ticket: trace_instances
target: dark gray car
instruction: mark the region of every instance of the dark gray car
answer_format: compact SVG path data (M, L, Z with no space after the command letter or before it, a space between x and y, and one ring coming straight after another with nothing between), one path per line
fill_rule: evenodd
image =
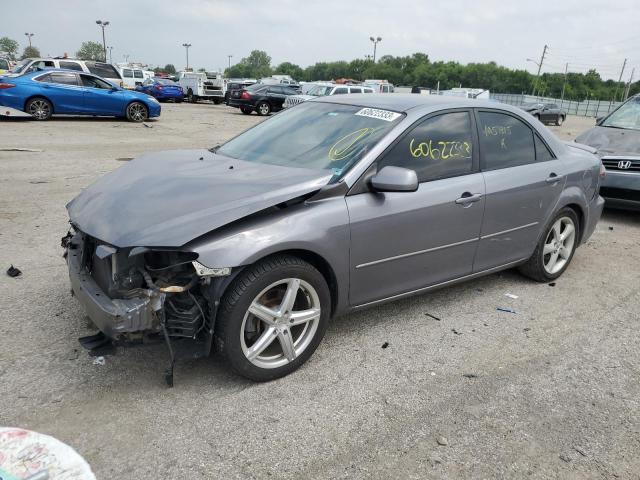
M517 266L534 281L553 281L568 267L576 247L590 237L600 216L604 200L599 196L600 162L589 147L565 144L519 109L488 101L409 95L357 95L325 97L292 107L212 150L171 151L143 156L96 181L67 205L73 229L64 240L73 292L102 334L82 340L91 349L110 341L129 342L166 341L172 356L179 339L190 356L208 355L214 346L242 376L261 381L284 376L305 362L320 343L331 317Z
M640 210L640 95L636 95L628 100L610 114L597 120L596 126L584 132L577 137L576 141L591 146L596 149L606 170L607 174L602 184L601 193L606 200L606 206L611 207L635 210Z
M543 103L536 102L523 104L521 108L532 115L544 124L554 124L560 127L564 122L567 116L567 112L554 103Z

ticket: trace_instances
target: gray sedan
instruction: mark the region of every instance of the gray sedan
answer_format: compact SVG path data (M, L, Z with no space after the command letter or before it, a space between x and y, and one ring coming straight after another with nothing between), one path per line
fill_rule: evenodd
M63 239L73 292L101 332L81 342L94 351L114 341L122 343L165 341L173 363L177 349L192 357L219 351L238 374L259 381L274 379L292 372L308 360L321 341L331 317L514 267L540 283L558 278L569 265L576 248L591 236L602 210L600 161L589 147L563 143L522 110L501 104L456 98L413 95L347 95L310 100L285 111L211 150L173 151L145 155L98 180L67 205L73 229ZM167 381L172 382L172 368L168 368Z

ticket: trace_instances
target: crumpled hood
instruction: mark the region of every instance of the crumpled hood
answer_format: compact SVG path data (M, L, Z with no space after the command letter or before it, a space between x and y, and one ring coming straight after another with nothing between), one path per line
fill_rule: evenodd
M597 148L599 156L614 155L640 155L640 131L596 126L582 133L576 138L576 142L582 143Z
M286 167L242 161L214 154L206 150L181 150L160 152L142 156L104 176L88 187L67 205L71 222L85 233L119 248L136 246L157 247L177 247L217 228L261 210L315 191L327 184L332 175L329 171Z

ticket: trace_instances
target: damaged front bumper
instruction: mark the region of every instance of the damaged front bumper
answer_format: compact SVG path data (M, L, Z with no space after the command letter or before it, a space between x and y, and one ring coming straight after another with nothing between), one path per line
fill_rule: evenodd
M100 331L113 340L123 339L127 334L148 331L159 332L161 327L158 311L162 309L165 294L148 289L136 289L137 296L127 299L112 299L104 292L86 269L82 266L83 250L84 246L79 234L75 234L70 240L69 244L74 246L67 249L67 261L72 292L84 307L91 320Z

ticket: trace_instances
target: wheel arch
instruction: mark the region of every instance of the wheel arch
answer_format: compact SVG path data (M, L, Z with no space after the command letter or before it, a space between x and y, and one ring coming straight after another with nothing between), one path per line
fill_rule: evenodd
M124 116L128 115L127 114L127 111L130 105L134 103L139 103L143 105L144 105L147 110L147 116L149 119L150 113L150 109L149 105L146 104L144 100L136 98L131 98L125 105L123 111Z
M26 98L23 105L23 111L27 112L26 111L26 107L29 101L30 101L37 98L41 98L48 101L51 104L52 108L52 114L55 113L55 107L54 103L50 98L45 95L39 94L35 94Z
M584 234L585 218L585 213L583 208L580 204L576 203L568 203L561 208L569 208L573 210L578 218L578 229L579 233L578 244L582 243L582 239Z

